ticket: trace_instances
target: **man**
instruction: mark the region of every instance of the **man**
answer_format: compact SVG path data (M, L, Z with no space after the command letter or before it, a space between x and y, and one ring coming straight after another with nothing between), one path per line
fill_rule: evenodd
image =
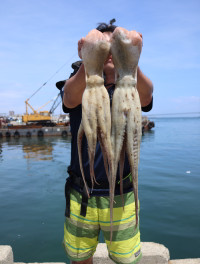
M109 240L110 236L110 218L109 187L104 165L101 149L99 143L97 143L94 168L96 180L99 184L94 186L94 188L90 194L90 198L87 197L80 170L77 146L77 134L81 120L82 114L81 104L82 100L82 96L86 85L84 65L80 62L72 65L74 72L66 82L64 87L63 104L63 110L70 113L70 123L72 136L71 149L71 162L68 171L70 176L67 180L65 188L66 200L66 219L64 229L64 239L63 243L67 254L74 264L92 264L92 257L96 249L98 242L99 231L101 230L108 248L110 258L116 263L134 263L141 258L139 227L135 229L135 209L134 198L130 176L130 169L127 158L125 158L124 173L124 210L123 210L119 187L119 175L117 175L117 182L115 190L115 196L113 225L113 239L111 244ZM149 111L152 107L152 97L153 87L152 83L141 71L138 66L137 77L137 86L143 111ZM115 87L115 70L111 54L104 63L104 78L106 87L112 104L112 97ZM84 171L88 186L91 187L89 168L87 141L84 136L82 144L82 155ZM109 41L116 26L111 23L109 25L102 23L96 29L101 31ZM81 48L84 42L84 37L78 43L78 54L81 59ZM138 37L142 39L142 35L138 32Z

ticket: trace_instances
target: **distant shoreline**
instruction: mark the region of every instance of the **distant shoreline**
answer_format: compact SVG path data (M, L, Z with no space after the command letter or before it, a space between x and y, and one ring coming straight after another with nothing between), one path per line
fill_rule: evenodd
M193 113L176 113L160 114L149 114L148 117L151 118L192 118L196 117L199 118L200 116L200 112L195 112Z

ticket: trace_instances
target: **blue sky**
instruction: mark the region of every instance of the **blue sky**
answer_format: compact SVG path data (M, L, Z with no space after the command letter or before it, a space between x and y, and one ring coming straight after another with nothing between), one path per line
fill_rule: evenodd
M77 55L77 43L80 38L86 35L92 29L96 27L98 22L109 22L111 18L116 18L116 24L130 30L137 30L143 34L143 49L139 64L142 70L152 81L154 85L154 107L151 114L177 113L188 112L200 112L200 9L200 0L185 1L165 0L160 1L156 0L124 1L117 0L104 1L106 0L97 1L87 0L81 1L55 0L1 0L0 11L0 113L8 113L9 109L21 114L25 112L24 101L28 98L44 83L49 80L45 86L30 100L30 104L36 109L55 97L58 92L55 86L55 82L68 78L71 72L71 63L79 59ZM50 102L43 110L49 110L51 106ZM60 107L55 113L62 113Z

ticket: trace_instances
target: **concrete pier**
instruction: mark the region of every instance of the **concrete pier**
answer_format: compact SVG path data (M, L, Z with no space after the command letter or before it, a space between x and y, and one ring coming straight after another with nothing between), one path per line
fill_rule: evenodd
M156 243L150 242L146 242L142 243L142 252L143 256L142 259L137 263L140 264L200 264L200 258L190 259L188 259L170 260L170 255L169 251L164 245ZM94 255L94 264L113 264L114 262L109 259L107 250L106 245L105 243L99 243L95 254ZM23 264L25 263L18 262L14 262L13 252L11 247L6 245L4 246L0 246L0 264ZM64 263L58 263L60 262L55 263L51 262L50 264L66 264ZM48 262L44 263L41 264L47 264Z

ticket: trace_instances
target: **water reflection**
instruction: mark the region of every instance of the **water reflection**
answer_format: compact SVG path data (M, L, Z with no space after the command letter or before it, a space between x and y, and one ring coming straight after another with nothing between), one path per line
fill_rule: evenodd
M0 163L3 159L3 157L2 152L3 152L2 148L2 144L0 142Z
M28 139L24 140L21 142L22 146L22 149L24 154L24 158L33 160L38 161L52 160L53 159L53 155L54 145L55 145L51 139L47 138L34 138L32 139Z
M145 142L154 141L155 133L155 131L153 130L148 130L150 131L145 131L142 136L142 142Z
M53 159L53 155L54 145L56 145L58 140L59 141L64 141L64 139L57 138L53 138L49 137L47 138L21 138L17 139L13 138L7 138L1 139L0 144L0 162L3 161L3 150L15 151L20 151L18 152L19 154L21 149L22 151L23 158L38 161L52 160Z
M24 156L25 159L32 159L37 161L52 160L53 156L52 154L53 150L53 146L50 144L33 144L29 145L23 145L22 148L25 155Z

